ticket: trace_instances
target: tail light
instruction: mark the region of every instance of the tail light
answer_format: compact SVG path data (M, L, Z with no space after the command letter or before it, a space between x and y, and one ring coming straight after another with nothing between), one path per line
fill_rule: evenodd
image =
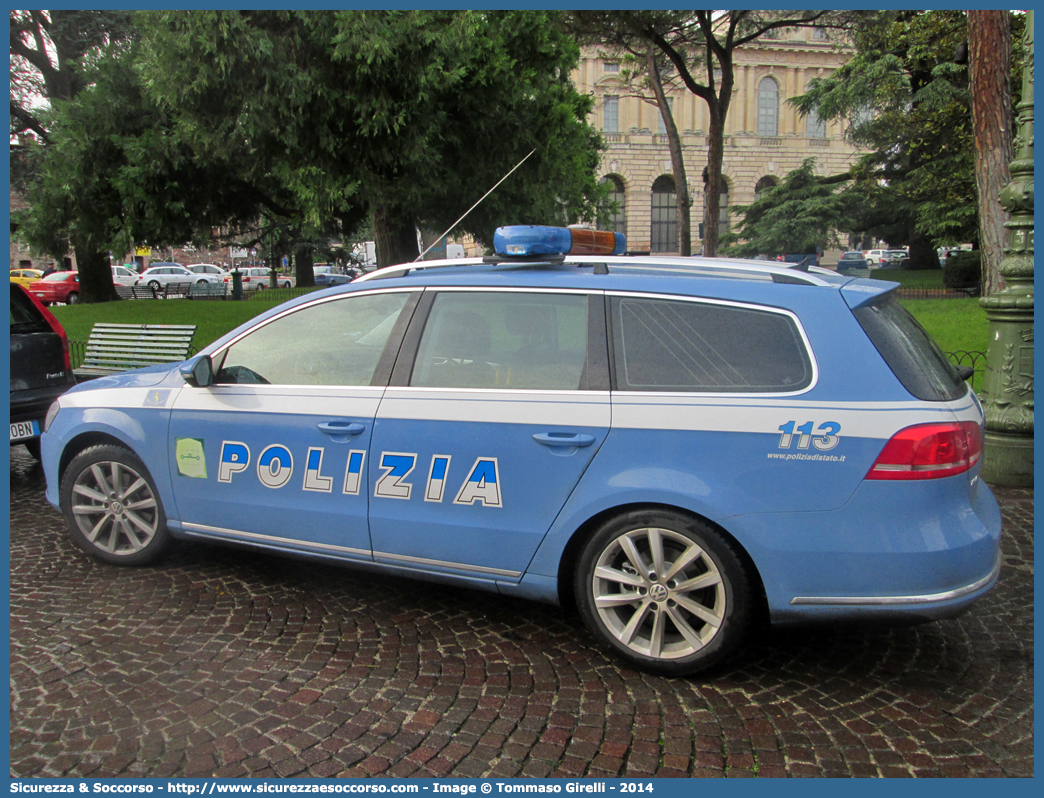
M931 479L951 476L963 473L971 469L980 460L983 449L983 437L981 427L977 422L961 422L915 425L900 431L889 440L865 478L875 480L908 480Z

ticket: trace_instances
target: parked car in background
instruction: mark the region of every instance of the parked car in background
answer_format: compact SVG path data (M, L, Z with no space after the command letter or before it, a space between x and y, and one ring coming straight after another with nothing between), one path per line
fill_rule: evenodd
M838 271L846 269L869 269L868 263L861 251L849 251L843 253L839 259L837 266Z
M40 434L47 410L56 398L77 383L71 368L68 340L60 323L31 295L18 284L11 286L10 311L10 445L23 444L35 458L40 456Z
M864 257L870 268L879 267L886 251L882 249L871 249L863 252Z
M10 281L26 287L32 282L43 277L43 271L34 269L12 269L10 272Z
M354 272L350 274L345 272L338 267L330 265L318 265L313 268L315 283L316 285L322 287L344 284L351 282L354 277Z
M205 274L209 274L218 277L223 280L227 274L226 270L214 264L198 263L200 264L191 264L185 267L194 273Z
M45 306L55 303L76 304L79 300L79 276L77 271L65 271L61 272L55 272L31 283L28 290Z
M113 266L111 267L114 284L119 285L131 286L135 285L139 276L136 272L125 266Z
M884 253L881 262L881 266L885 268L902 269L907 268L909 264L909 258L908 253L904 250L889 250Z
M233 281L233 274L239 273L243 292L260 291L270 287L271 271L268 267L241 267L227 273L223 281L231 285ZM288 275L277 274L277 287L284 288L289 288L293 286L293 280Z
M179 264L169 263L157 266L152 266L144 271L138 278L136 285L146 285L154 289L173 284L212 283L221 283L222 279L214 275L196 273Z

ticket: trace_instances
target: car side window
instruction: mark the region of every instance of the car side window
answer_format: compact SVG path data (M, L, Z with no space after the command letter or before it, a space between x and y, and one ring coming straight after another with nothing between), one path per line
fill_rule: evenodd
M422 335L410 382L410 386L523 390L579 390L583 380L587 349L587 296L578 294L493 292L442 292L436 297Z
M795 321L787 314L747 307L706 302L652 299L633 297L613 297L611 302L614 349L616 390L625 391L736 392L794 392L810 385L813 377L812 363Z
M309 305L279 317L249 333L214 358L215 384L252 384L366 386L371 384L384 348L409 297L409 292L394 292L343 297Z

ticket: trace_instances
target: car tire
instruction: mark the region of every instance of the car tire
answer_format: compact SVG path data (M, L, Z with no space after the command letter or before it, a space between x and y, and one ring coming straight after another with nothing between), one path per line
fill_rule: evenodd
M614 653L643 670L667 676L691 675L720 663L737 650L751 626L753 593L749 576L734 545L706 523L680 513L657 510L637 510L612 518L594 533L580 554L574 585L577 607L588 629Z
M208 280L204 278L203 278L196 280L196 284L199 285L204 285L208 284Z
M66 304L69 305L73 305L79 303L79 297L77 292L71 292L67 295Z
M164 553L171 541L163 508L153 480L142 461L133 452L121 446L104 444L91 447L81 452L72 460L62 476L60 487L60 505L73 539L80 548L96 559L114 565L143 565L154 561Z
M281 283L284 289L288 289L292 287L290 282L289 281Z
M161 287L159 282L155 280L148 281L148 287L154 291L158 290Z
M29 454L35 459L39 461L41 458L41 443L39 438L34 438L24 442L24 445Z

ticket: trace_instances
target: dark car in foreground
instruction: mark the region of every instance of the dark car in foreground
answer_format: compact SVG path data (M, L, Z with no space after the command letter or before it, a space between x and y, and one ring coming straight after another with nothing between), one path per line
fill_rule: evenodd
M10 404L10 439L12 445L23 444L34 456L39 457L40 447L39 435L46 412L56 398L75 384L75 378L71 369L68 341L63 328L50 312L20 286L11 284L10 364L11 387Z

